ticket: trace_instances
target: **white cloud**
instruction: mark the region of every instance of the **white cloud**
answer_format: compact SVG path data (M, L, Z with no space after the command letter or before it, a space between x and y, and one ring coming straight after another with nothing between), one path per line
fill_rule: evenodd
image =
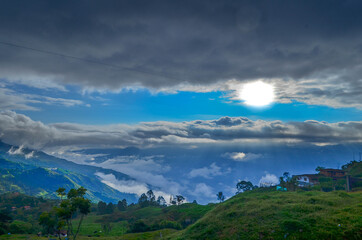
M5 110L30 110L34 111L39 109L33 106L31 106L28 104L32 102L30 101L26 97L19 95L15 94L15 92L11 90L0 88L0 109Z
M209 166L211 167L205 167L196 169L192 169L188 174L189 179L190 178L201 177L208 179L210 179L216 176L222 175L230 171L230 169L227 170L227 172L223 172L220 167L215 164L217 163L213 163Z
M166 164L162 162L154 160L155 157L152 156L140 158L136 156L122 156L116 158L110 159L101 163L92 162L91 165L101 167L107 169L111 169L125 174L131 177L137 181L137 188L144 192L144 188L149 188L149 186L154 187L153 191L160 191L169 194L174 194L172 195L180 194L184 189L179 183L167 178L163 174L169 171L170 167ZM144 186L142 189L141 186ZM128 186L127 184L124 186Z
M33 111L40 110L39 107L32 106L35 104L40 105L38 104L53 105L60 105L64 106L69 107L80 105L88 106L83 101L74 99L57 98L46 96L35 94L30 94L18 92L10 89L6 88L6 86L0 86L0 108L3 110L31 110Z
M222 157L231 159L235 161L242 162L246 162L250 161L263 157L263 155L261 154L250 153L238 152L227 152L223 154L222 153Z
M204 183L198 183L197 185L196 183L195 189L193 191L189 191L189 194L195 196L195 197L204 198L215 198L216 200L216 194L212 188L208 185Z
M26 154L25 155L26 160L27 159L32 158L34 157L34 153L36 152L32 151L30 153Z
M15 147L11 147L8 151L7 153L11 155L24 155L23 148L24 150L24 146L22 145L17 148Z
M278 184L279 184L279 180L278 177L273 174L269 174L267 173L266 175L262 177L259 181L259 186L264 187L274 186Z
M150 188L147 184L140 182L132 180L119 180L112 174L106 174L99 172L98 171L95 175L99 177L103 183L121 192L130 193L135 194L139 196L143 193L146 193ZM161 196L162 196L167 200L170 198L171 194L163 192L158 190L152 189L156 197Z

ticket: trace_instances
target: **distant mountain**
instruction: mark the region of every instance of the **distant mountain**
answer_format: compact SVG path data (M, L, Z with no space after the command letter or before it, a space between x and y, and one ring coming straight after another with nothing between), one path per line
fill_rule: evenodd
M52 198L55 197L54 192L58 187L72 188L82 186L88 189L88 196L92 201L96 202L101 200L107 202L116 202L124 198L129 202L135 202L137 198L136 194L122 193L101 182L101 179L94 173L113 174L118 180L134 180L126 174L108 169L93 166L77 164L64 159L54 157L42 152L14 146L0 142L0 169L1 177L0 192L13 191L19 191L30 195L41 196Z
M122 180L132 180L132 178L125 174L112 170L94 166L78 164L70 161L52 156L40 151L33 150L10 145L0 142L0 156L11 161L15 162L19 162L36 166L50 168L60 168L83 174L89 176L94 175L97 171L106 174L113 174L117 179Z
M111 188L97 179L95 176L93 178L77 173L58 168L44 168L26 164L13 162L0 158L0 173L1 177L0 188L0 193L14 191L36 196L42 196L48 198L56 198L57 196L54 192L60 187L65 187L66 189L75 188L82 186L88 189L87 197L94 202L102 201L111 202L116 202L124 198L131 202L135 201L135 197L133 194L121 193Z

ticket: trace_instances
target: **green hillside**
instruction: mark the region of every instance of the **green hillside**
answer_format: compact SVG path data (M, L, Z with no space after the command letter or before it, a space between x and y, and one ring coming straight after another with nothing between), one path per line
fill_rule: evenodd
M84 220L80 232L80 239L89 239L88 235L98 239L158 239L162 236L164 237L186 227L195 222L216 205L210 204L205 206L194 203L187 203L181 205L168 207L155 205L146 207L142 207L137 204L128 205L127 209L123 211L118 210L115 205L112 213L106 214L101 214L97 208L97 204L92 204L91 212ZM4 194L0 194L0 218L2 212L8 215L13 219L4 226L2 231L1 226L1 218L0 221L0 239L46 239L44 238L36 238L34 234L44 230L38 223L38 218L42 212L51 210L54 206L58 205L60 201L33 197L17 193L8 193ZM79 222L79 217L72 220L75 228ZM103 226L107 224L112 227L106 233ZM31 207L28 211L23 208L27 205ZM7 235L8 231L12 233L10 236ZM23 227L18 230L17 225Z
M286 239L362 239L362 192L347 193L342 191L328 192L329 193L313 191L307 192L303 191L297 192L279 192L272 190L267 191L260 189L257 191L252 191L239 194L224 202L218 205L197 222L186 229L172 236L171 239Z
M170 207L151 206L142 208L138 204L129 206L126 211L119 211L115 209L113 213L100 215L93 204L92 213L85 218L80 233L80 239L249 239L362 239L362 192L347 193L343 191L326 192L314 191L280 192L265 188L239 194L220 204L210 204L205 206L191 203ZM11 195L0 195L0 208L16 206L20 212L10 213L14 220L26 222L30 219L33 226L27 234L13 236L9 239L25 239L41 229L36 220L41 212L55 203L20 195L15 198ZM35 207L29 211L23 211L21 207L27 204ZM112 228L108 233L103 231L103 226L108 223ZM8 239L8 235L1 235L0 239ZM74 224L78 224L78 219L74 219Z
M111 202L116 202L124 198L130 201L134 201L134 197L129 194L123 194L111 188L94 177L93 178L77 173L62 169L54 168L51 169L39 167L33 165L13 162L0 158L0 176L1 180L0 185L0 193L11 192L18 192L34 196L41 196L47 198L57 198L55 191L60 187L65 187L66 189L75 188L82 186L88 189L87 198L91 199L94 202L102 201Z
M14 154L8 153L15 149L19 150L19 147L6 144L0 141L0 158L3 158L13 162L21 163L45 168L58 168L70 170L73 172L79 173L85 175L89 177L94 177L94 173L101 172L105 174L113 174L117 179L122 180L132 180L132 178L125 174L112 170L94 166L78 164L70 161L52 156L45 153L41 151L31 150L33 149L22 148L21 153Z
M79 164L63 159L52 156L40 151L23 148L18 153L10 152L20 148L19 147L6 144L0 141L0 159L8 160L5 162L0 162L0 176L4 181L6 176L6 182L0 183L0 193L11 191L15 191L24 193L35 196L55 197L54 192L58 187L67 187L67 189L82 186L88 189L88 198L96 202L100 200L107 202L117 202L122 199L126 199L129 202L134 202L138 200L135 194L123 193L116 190L101 182L96 173L113 174L118 180L133 180L128 175L112 170L99 167ZM49 170L47 169L56 169L57 170Z

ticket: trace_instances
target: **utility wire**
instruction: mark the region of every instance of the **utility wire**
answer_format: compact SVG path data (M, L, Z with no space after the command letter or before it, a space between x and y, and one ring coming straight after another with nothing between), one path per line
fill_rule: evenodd
M38 49L31 47L29 47L12 43L8 42L0 41L0 44L12 47L28 50L37 52L56 56L60 57L69 58L94 64L96 64L106 66L120 70L124 71L128 71L146 74L152 75L156 76L175 80L179 81L181 80L175 77L163 74L153 72L145 70L136 69L134 68L124 67L99 61L93 60L88 59L75 56L68 55L56 52L46 50Z

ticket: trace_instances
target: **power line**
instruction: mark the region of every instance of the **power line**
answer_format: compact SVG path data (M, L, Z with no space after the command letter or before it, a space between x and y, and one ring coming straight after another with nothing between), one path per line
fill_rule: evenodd
M96 64L106 66L124 71L128 71L146 74L152 75L165 78L181 81L181 80L173 76L157 73L145 70L136 69L134 68L124 67L99 61L92 60L75 56L60 53L46 50L39 49L31 47L16 44L8 42L0 41L0 44L12 47L19 48L23 49L37 52L56 56L60 57L69 58L94 64Z

